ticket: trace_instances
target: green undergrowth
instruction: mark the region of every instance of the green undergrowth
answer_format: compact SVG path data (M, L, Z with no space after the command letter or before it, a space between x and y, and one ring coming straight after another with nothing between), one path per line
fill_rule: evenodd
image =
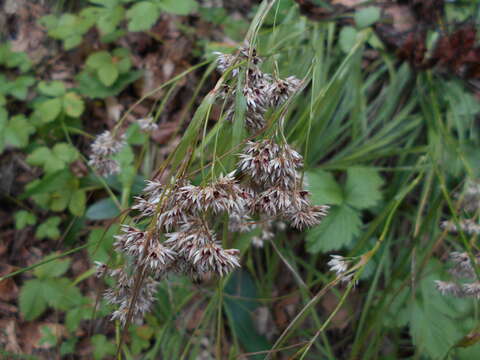
M474 94L461 80L429 71L415 73L388 51L371 27L380 19L380 8L373 6L356 11L346 28L333 21L313 22L300 15L293 1L264 2L255 9L246 38L264 60L261 69L283 78L293 75L303 80L304 88L276 112L269 113L266 135L278 121L284 121L284 136L305 158L304 179L315 205L330 205L329 215L317 226L304 232L281 231L260 250L249 245L256 232L236 237L231 243L242 252L242 269L211 285L197 285L183 277L172 277L160 284L154 308L142 325L132 325L127 329L90 326L107 317L111 309L100 297L103 288L113 284L99 280L99 288L88 292L81 285L95 274L94 261L119 263L111 248L121 219L126 221L133 197L140 194L145 180L166 168L173 174L186 174L198 183L234 169L237 155L248 137L243 125L246 106L242 95L237 97L233 123L222 117L212 122L215 92L201 87L215 72L211 51L225 45L211 42L199 45L199 64L158 87L168 95L190 72L203 72L189 108L194 115L179 128L180 141L166 160L161 159L157 146L132 123L126 131L127 145L118 155L121 174L103 178L90 169L81 178L73 170L75 163L86 164L86 148L78 145L91 142L95 135L85 131L88 104L124 93L142 74L132 64L130 51L114 42L128 32L149 31L162 14L195 15L218 25L229 22L223 8L207 11L194 1L176 2L167 0L143 1L89 1L79 12L50 15L40 20L51 38L58 40L65 51L80 45L89 29L96 28L107 49L91 52L76 77L75 87L67 87L60 81L42 81L26 54L11 51L8 44L0 44L0 147L0 151L21 153L26 164L37 169L40 176L27 184L18 197L5 196L14 208L15 229L31 232L38 241L51 241L59 246L43 259L8 276L24 274L18 304L23 322L36 321L53 312L62 317L67 335L60 337L46 327L41 338L65 356L78 352L76 330L87 327L95 359L110 358L116 354L123 359L197 359L206 350L216 359L283 359L480 359L477 300L445 297L435 290L434 280L449 277L442 261L448 251L475 251L475 237L447 235L438 224L462 213L455 195L468 179L480 178L478 113L480 106ZM341 254L360 260L355 273L356 287L337 284L326 264L331 254ZM273 336L267 336L256 327L256 314L264 309L278 322ZM72 259L83 250L90 261L90 269L73 276ZM284 324L276 316L287 299L295 309ZM150 111L156 120L161 117L169 100L167 95ZM325 298L333 295L335 307L327 308ZM365 51L375 51L374 60L365 61ZM341 327L333 316L341 312L345 321ZM122 332L128 337L117 354ZM225 32L235 32L225 24Z

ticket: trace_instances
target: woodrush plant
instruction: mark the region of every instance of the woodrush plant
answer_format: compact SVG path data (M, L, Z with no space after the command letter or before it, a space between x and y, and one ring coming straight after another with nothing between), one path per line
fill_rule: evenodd
M106 291L105 297L109 303L119 306L112 316L126 326L131 320L138 324L154 302L157 281L164 279L170 273L180 273L199 279L213 275L224 276L240 266L239 249L225 249L226 239L218 241L215 229L223 229L223 233L250 231L258 222L270 224L275 220L286 220L300 230L318 224L327 213L328 206L314 206L310 204L307 191L302 189L303 179L298 171L303 165L301 156L287 144L283 134L282 121L273 125L273 136L262 140L247 142L234 171L214 178L213 171L215 163L210 164L212 175L203 178L200 185L192 185L186 175L172 176L170 183L164 184L157 180L149 181L143 192L131 209L139 211L134 224L123 225L121 234L116 236L115 250L128 258L122 267L107 271L108 275L116 279L116 286ZM242 95L245 100L245 126L250 131L265 132L267 128L266 111L281 106L299 89L300 81L294 77L274 80L272 76L261 71L259 66L261 62L254 48L241 48L236 56L218 53L217 68L226 75L232 75L235 91L224 86L219 98L229 104L225 116L226 121L231 121L235 116L236 108L232 99ZM92 145L92 156L90 162L105 174L117 169L114 164L93 160L116 153L123 145L121 140L116 140L109 131L99 135ZM98 274L103 275L107 270L103 264L99 264ZM244 74L245 82L241 84L240 74ZM219 217L225 219L225 223L218 221ZM144 229L137 228L143 222ZM188 168L182 167L183 175Z

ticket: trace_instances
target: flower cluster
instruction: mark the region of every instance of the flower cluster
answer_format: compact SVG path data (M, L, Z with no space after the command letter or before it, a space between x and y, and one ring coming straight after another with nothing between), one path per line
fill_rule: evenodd
M351 260L342 256L338 255L331 255L331 260L327 264L331 272L335 272L336 276L340 278L342 282L350 282L354 276L353 272L348 273L349 269L351 268L352 262Z
M158 125L154 122L154 118L152 117L146 117L148 118L143 118L138 120L137 122L141 130L145 132L150 133L158 129Z
M221 177L215 182L200 186L180 182L175 185L166 186L156 181L148 181L142 196L137 198L133 208L139 212L139 221L149 217L154 222L145 231L131 225L123 225L114 245L115 250L129 259L125 267L108 272L117 280L117 288L108 290L105 296L108 302L119 306L113 315L113 319L119 319L124 325L128 320L129 308L133 321L139 322L150 307L153 297L156 282L172 272L186 274L194 278L200 278L213 274L224 276L239 266L239 251L235 249L224 249L217 239L217 236L212 226L214 216L221 214L241 214L246 213L247 200L249 196L239 185L232 174ZM135 287L134 276L126 276L129 271L135 274L142 274L142 282Z
M294 150L287 144L278 145L272 139L255 142L248 142L240 158L238 165L239 172L249 177L251 190L255 195L250 204L251 212L266 215L272 218L288 221L294 227L300 230L313 226L319 223L323 217L327 215L328 206L314 206L310 203L308 191L302 189L302 181L298 170L303 164L303 160L300 154Z
M452 295L456 297L473 297L479 300L480 296L480 282L478 281L474 266L478 266L480 258L479 256L475 257L475 265L473 265L469 256L466 252L452 252L450 255L450 259L453 263L453 267L449 271L455 279L455 281L449 281L449 282L437 280L435 281L436 287L443 295ZM461 283L460 279L470 279L475 281L468 283Z
M107 176L119 172L120 168L118 162L111 157L120 151L125 145L125 140L123 135L119 136L115 136L108 130L97 136L91 147L91 152L88 163L91 166L102 176Z
M444 221L441 223L441 227L447 231L449 232L456 233L462 231L470 235L475 234L480 234L480 224L476 221L472 219L460 219L458 222L458 226L452 221Z
M243 93L246 103L246 117L245 121L247 128L253 131L259 130L265 127L266 123L264 116L266 112L269 108L277 108L284 104L300 87L301 81L293 76L288 77L285 79L276 79L270 74L262 72L259 67L263 59L257 56L255 48L241 48L237 57L229 54L216 53L217 57L217 68L220 72L224 73L241 61L247 62L245 83L243 89ZM236 89L230 90L227 85L223 92L222 96L227 102L229 106L227 112L227 116L231 118L235 109L234 101L236 94ZM233 76L238 75L238 68L233 68L232 73Z
M115 250L127 259L122 267L110 271L101 264L97 267L97 275L107 274L116 279L117 286L104 294L108 302L118 306L112 317L125 324L131 319L138 323L150 308L154 298L156 284L170 273L180 273L199 279L213 275L224 276L240 266L239 250L226 248L227 239L219 237L219 233L248 232L260 226L262 235L252 238L254 245L262 246L264 241L273 239L275 227L286 227L284 220L299 230L318 224L327 213L328 206L315 206L310 203L308 191L303 189L303 179L299 172L303 164L303 157L285 142L267 139L247 142L236 168L233 172L199 184L193 184L186 179L175 179L169 185L156 180L148 181L141 196L136 197L132 209L136 212L135 223L123 225L114 245ZM218 68L223 72L232 67L238 59L247 60L248 64L244 93L247 105L246 125L250 130L265 127L264 115L268 108L281 106L300 87L300 81L293 77L282 80L273 80L271 75L262 73L258 67L261 60L252 49L241 49L238 56L220 55L217 61ZM110 146L110 152L99 151L108 140L114 142L109 132L91 146L95 154L110 156L122 148L117 144ZM139 120L140 127L147 131L156 129L151 119ZM239 74L234 68L233 75Z

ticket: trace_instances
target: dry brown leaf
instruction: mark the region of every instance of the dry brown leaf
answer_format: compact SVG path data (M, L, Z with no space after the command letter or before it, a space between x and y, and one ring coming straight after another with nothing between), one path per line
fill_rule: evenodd
M0 300L8 302L16 298L18 294L18 288L12 277L0 282ZM16 270L17 268L12 266L8 264L0 264L0 276L6 275Z

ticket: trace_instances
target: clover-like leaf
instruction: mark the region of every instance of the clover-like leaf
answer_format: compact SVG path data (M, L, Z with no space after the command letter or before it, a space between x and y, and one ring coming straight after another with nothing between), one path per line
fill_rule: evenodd
M49 238L55 240L59 238L60 236L60 231L58 227L61 221L60 217L54 216L56 217L51 217L41 224L37 229L35 236L39 239Z
M24 210L19 210L21 211L16 212L14 216L15 222L15 228L19 230L25 228L26 226L33 225L36 223L37 219L35 215L28 211Z
M155 23L160 15L160 9L156 4L151 1L142 1L135 4L127 11L126 16L128 20L129 18L128 29L130 31L142 31L150 29Z
M78 117L83 113L84 109L84 103L80 96L77 94L72 92L68 92L63 98L63 106L65 113L69 116L74 117Z
M24 115L16 115L9 120L4 132L4 142L13 146L21 148L27 146L28 142L29 136L35 132L34 126L29 123L27 119ZM2 117L0 113L0 118Z
M323 219L322 223L309 230L307 234L307 250L312 253L325 252L333 250L337 250L343 247L350 245L355 237L360 233L360 228L362 224L359 214L356 210L345 204L331 208L328 216Z
M48 123L54 121L59 115L62 109L62 102L60 98L53 98L44 101L37 106L34 114L44 123Z
M35 279L31 280L27 280L23 285L20 292L19 299L19 303L20 311L25 319L25 320L29 321L33 320L42 314L46 309L47 303L43 297L38 295L42 293L43 287L43 282L39 279Z

